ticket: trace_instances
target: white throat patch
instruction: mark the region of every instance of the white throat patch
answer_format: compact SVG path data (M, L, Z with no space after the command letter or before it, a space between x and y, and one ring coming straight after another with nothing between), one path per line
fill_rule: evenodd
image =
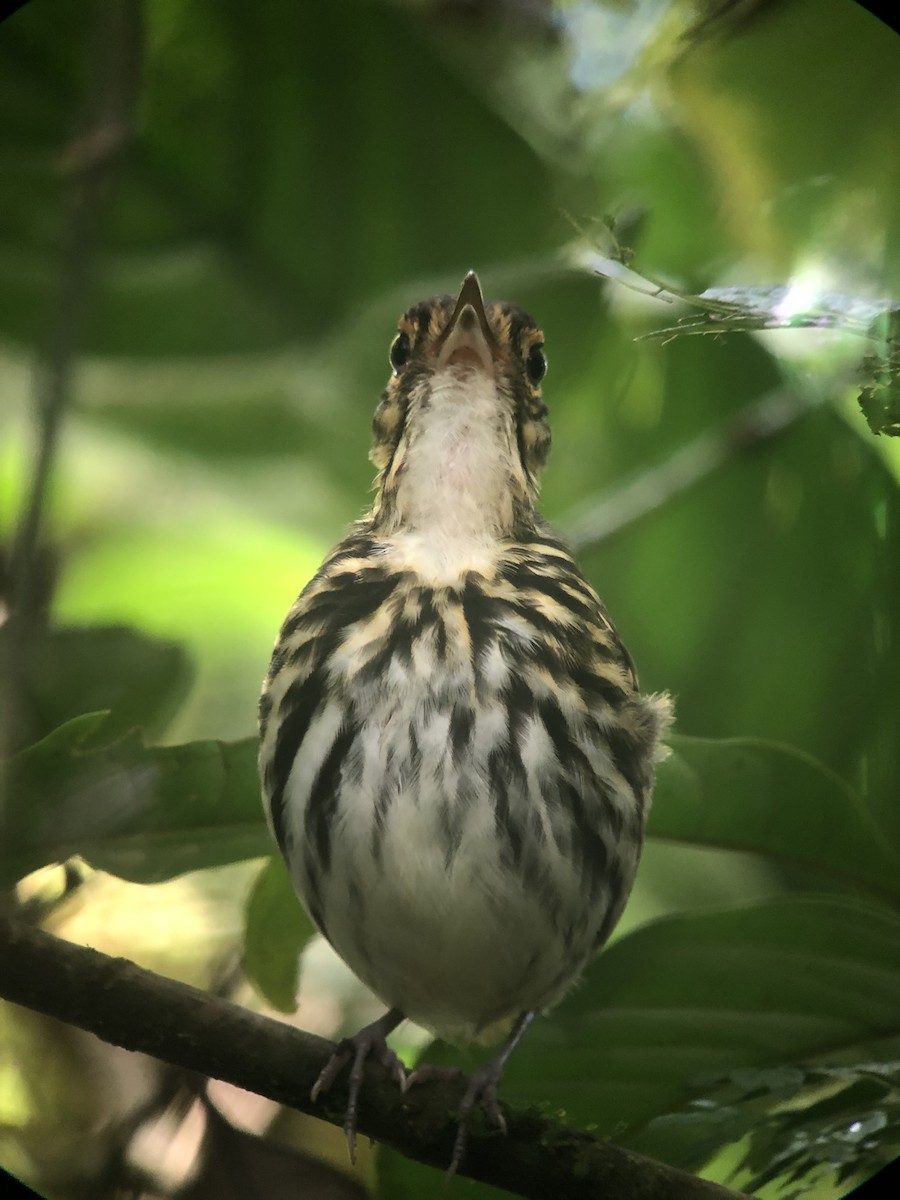
M466 570L483 569L495 559L497 538L511 526L513 511L511 477L521 473L509 412L497 395L494 379L475 366L456 364L436 373L432 379L428 410L418 414L417 425L397 486L396 505L404 529L391 539L410 567L436 583L454 583Z

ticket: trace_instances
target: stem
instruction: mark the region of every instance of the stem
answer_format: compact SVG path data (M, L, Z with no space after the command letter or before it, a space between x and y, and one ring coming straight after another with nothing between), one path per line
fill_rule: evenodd
M0 917L0 996L93 1033L111 1044L146 1053L179 1067L224 1080L340 1126L347 1100L345 1080L338 1080L322 1104L312 1102L309 1091L335 1048L331 1042L242 1008L216 996L58 938L18 921ZM740 1194L532 1113L507 1111L508 1136L470 1134L460 1173L534 1200L565 1196L569 1200L595 1200L599 1195L625 1200L737 1200ZM424 1083L402 1095L381 1063L366 1064L359 1119L360 1132L392 1145L410 1158L444 1169L449 1161L456 1132L455 1114L466 1083Z
M83 328L89 282L94 267L110 179L114 165L129 140L137 89L141 20L139 0L116 0L100 6L89 59L91 88L75 134L62 154L62 169L69 177L62 228L58 276L42 351L35 366L34 383L37 443L30 485L13 545L11 569L11 609L16 614L32 614L37 600L35 584L49 483L56 455L62 419L70 406L77 351Z

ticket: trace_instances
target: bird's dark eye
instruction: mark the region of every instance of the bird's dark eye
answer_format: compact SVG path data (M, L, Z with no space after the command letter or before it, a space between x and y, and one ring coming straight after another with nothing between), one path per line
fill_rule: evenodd
M390 349L390 363L395 372L402 368L408 360L411 352L411 347L408 335L403 332L399 332L395 338Z
M542 344L538 343L531 346L526 359L526 371L531 382L535 385L539 384L546 373L547 363Z

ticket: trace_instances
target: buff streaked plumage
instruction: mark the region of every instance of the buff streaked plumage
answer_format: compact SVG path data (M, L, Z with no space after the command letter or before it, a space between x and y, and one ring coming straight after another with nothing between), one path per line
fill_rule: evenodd
M556 1004L608 937L624 907L637 869L661 741L671 716L667 697L640 695L635 667L594 589L534 507L551 436L541 390L543 334L527 314L508 304L483 305L476 279L468 276L458 297L441 297L416 305L401 318L392 351L393 374L372 422L378 491L372 509L331 553L293 606L280 632L260 703L260 765L267 816L295 885L315 923L349 965L390 1009L385 1025L362 1032L352 1053L367 1054L404 1015L449 1038L476 1037L518 1017L516 1041L533 1013ZM472 1083L470 1103L483 1101L491 1114L505 1051ZM348 1112L348 1136L354 1131L356 1095Z

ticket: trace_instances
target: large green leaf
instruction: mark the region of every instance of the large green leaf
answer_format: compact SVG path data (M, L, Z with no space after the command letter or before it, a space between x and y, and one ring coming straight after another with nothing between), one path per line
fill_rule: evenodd
M6 660L18 664L21 675L15 690L18 747L38 740L81 713L109 710L103 734L110 741L138 725L152 735L160 734L186 695L193 673L185 650L175 642L154 638L127 626L57 627L34 632L16 655L7 643L9 635L22 637L7 626L0 628L0 666Z
M201 518L202 500L188 517L189 472L179 473L169 460L163 469L179 497L178 518L172 522L141 520L111 528L72 563L59 587L56 612L67 621L96 620L110 615L186 645L197 665L196 684L166 735L171 741L207 737L235 739L253 729L260 685L276 631L294 598L318 565L326 546L287 528L277 528L241 511L210 511ZM102 442L94 450L99 460L104 448Z
M302 949L314 932L314 927L300 904L281 856L273 855L261 870L249 895L246 911L246 927L243 962L247 976L269 1003L282 1012L291 1013L296 1010L299 981L299 957Z
M653 1139L644 1129L653 1118L681 1106L700 1072L726 1072L741 1067L773 1066L855 1054L859 1062L872 1041L900 1036L900 917L886 910L845 901L814 897L775 899L731 910L662 918L617 941L590 966L580 986L554 1012L537 1022L510 1062L502 1093L511 1104L538 1104L563 1113L576 1124L598 1126L601 1133L647 1150ZM462 1053L436 1042L423 1056L427 1061L461 1063Z
M643 522L598 546L583 549L581 559L632 650L646 686L670 688L676 699L676 721L680 731L718 738L752 736L796 746L813 755L853 785L892 844L900 844L900 810L896 803L900 773L900 642L896 629L900 604L900 558L887 550L900 527L900 496L895 478L880 456L831 411L817 409L777 439L756 445L752 457L734 448L726 465L692 489L654 507ZM705 364L702 340L665 350L668 367L681 375L661 389L660 403L677 407L689 392L691 372L706 393L703 409L716 403L711 368ZM737 370L742 363L762 385L762 366L731 352L728 345L717 350ZM648 470L644 486L654 487Z
M70 721L8 762L5 770L6 826L0 875L7 884L43 865L79 855L97 867L140 883L156 882L189 871L269 854L271 846L262 817L256 769L256 741L250 738L234 743L203 741L180 746L144 747L136 733L98 749L95 742L105 714L88 714Z
M852 789L831 771L807 755L790 748L749 739L717 740L672 736L673 754L659 769L648 832L651 837L725 849L759 853L782 863L812 868L868 891L900 901L900 857L878 830Z
M679 1111L656 1118L647 1131L657 1155L695 1171L726 1145L742 1144L741 1188L753 1194L778 1175L798 1180L837 1174L836 1185L870 1175L897 1155L900 1139L900 1037L865 1044L865 1061L852 1061L846 1054L820 1064L738 1069L699 1077L693 1098Z

